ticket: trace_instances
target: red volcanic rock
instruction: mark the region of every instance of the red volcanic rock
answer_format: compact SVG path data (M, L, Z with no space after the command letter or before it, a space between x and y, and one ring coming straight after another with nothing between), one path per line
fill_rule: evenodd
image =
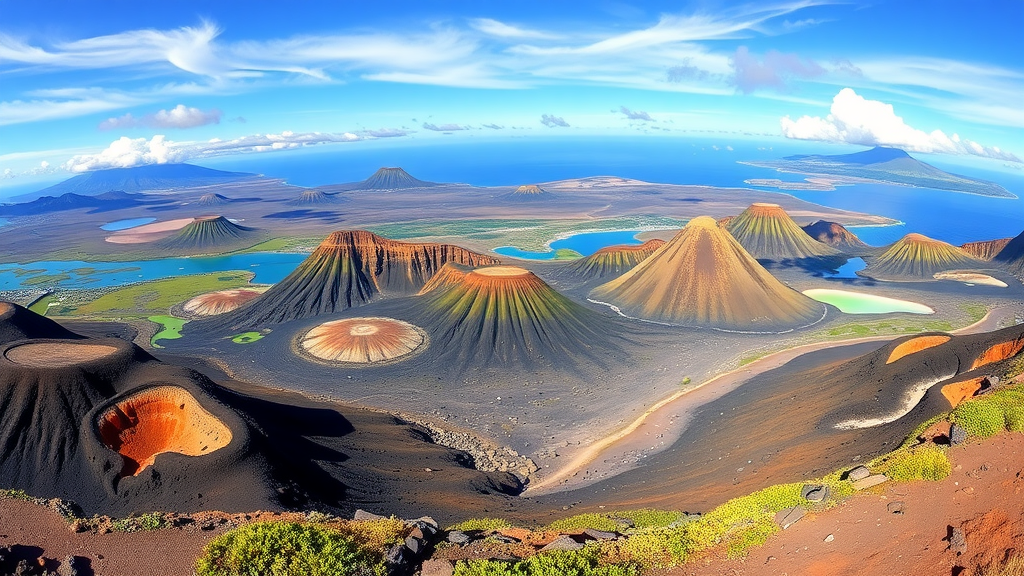
M991 261L1013 238L1004 238L995 240L970 242L961 245L960 248L972 256L981 260Z

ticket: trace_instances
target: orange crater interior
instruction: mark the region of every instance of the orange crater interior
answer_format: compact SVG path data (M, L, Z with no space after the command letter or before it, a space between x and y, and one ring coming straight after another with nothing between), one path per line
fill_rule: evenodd
M170 452L180 453L189 456L202 456L227 446L232 438L232 433L226 425L202 407L188 391L177 386L160 386L135 392L98 416L100 438L107 447L119 453L123 459L122 477L136 476L147 467L153 464L157 455Z
M948 342L951 338L945 335L937 335L933 336L924 336L912 339L902 343L895 347L888 358L886 364L892 363L904 357Z
M1024 338L1019 339L995 345L989 348L973 362L971 369L976 369L986 365L1002 361L1015 356L1024 350Z

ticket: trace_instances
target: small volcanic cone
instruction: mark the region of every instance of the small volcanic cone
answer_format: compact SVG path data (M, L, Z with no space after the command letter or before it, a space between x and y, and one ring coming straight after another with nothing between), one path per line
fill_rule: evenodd
M803 227L804 232L812 238L820 242L842 251L854 251L863 250L870 247L839 223L826 221L822 220L818 220L811 224Z
M888 247L876 258L872 259L864 270L858 272L861 276L882 280L903 280L922 279L933 280L934 273L956 269L969 269L984 263L958 248L944 242L932 239L917 233L911 233Z
M301 192L298 198L287 202L291 205L299 205L303 206L314 205L333 204L339 202L339 198L335 195L329 195L320 190L314 189L309 189Z
M382 167L366 180L358 184L354 189L361 190L374 190L387 191L436 186L439 184L419 180L413 177L400 167Z
M1024 232L1009 241L991 261L1007 266L1011 272L1020 277L1024 277Z
M230 200L226 197L222 195L214 193L208 193L203 195L198 199L197 204L203 206L216 206L230 203Z
M318 359L337 362L362 364L381 363L405 357L425 344L426 339L422 330L411 324L390 318L376 317L350 318L323 323L313 328L303 335L299 343L302 350Z
M729 234L710 217L702 216L692 220L670 241L654 254L620 277L596 288L590 294L591 299L612 305L624 315L656 322L742 331L779 331L808 325L822 319L825 307L781 283L765 269Z
M97 423L99 434L104 444L121 455L123 460L121 476L137 476L146 468L154 464L157 455L171 452L191 456L203 456L229 445L233 435L226 425L201 406L193 395L182 387L165 385L145 388L127 395L102 412Z
M79 336L69 331L59 324L16 304L0 300L0 345L22 339L37 338L59 338L68 339L79 338Z
M537 185L521 185L516 190L502 195L502 199L513 201L521 201L544 200L554 198L554 195Z
M222 216L215 215L199 217L195 219L172 236L159 242L161 246L168 249L185 250L214 249L253 238L258 233L255 229L241 226L230 221Z
M459 283L433 291L425 296L427 312L424 323L432 337L434 346L450 351L465 362L486 363L490 361L531 363L538 360L572 362L581 355L592 356L591 350L610 343L607 327L603 326L601 316L570 300L557 292L528 270L510 266L492 266L469 271Z
M311 255L290 274L259 297L223 317L232 327L252 327L340 311L367 303L379 295L411 295L417 293L446 262L473 266L498 263L495 259L449 244L396 242L365 231L343 231L330 234Z
M261 292L255 290L239 289L233 289L208 293L197 296L186 302L183 306L185 312L199 316L212 316L232 311L259 296Z
M1013 238L1004 238L995 240L970 242L961 245L960 248L972 256L981 260L991 261Z
M612 246L601 249L590 256L575 261L569 264L566 269L568 273L574 276L588 279L601 278L614 278L630 270L652 254L665 244L665 241L658 239L651 239L639 245L626 245Z
M727 224L727 229L743 248L755 258L776 261L838 255L838 250L811 237L793 221L787 213L778 204L754 203Z

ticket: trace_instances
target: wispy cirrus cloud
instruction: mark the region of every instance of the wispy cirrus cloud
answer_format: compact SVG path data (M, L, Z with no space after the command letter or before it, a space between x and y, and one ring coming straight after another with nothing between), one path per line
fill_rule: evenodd
M558 38L558 35L508 24L489 18L477 18L469 21L471 27L487 35L500 38L523 39L549 39Z
M421 125L424 129L437 132L447 132L468 130L468 127L453 123L439 124L441 125L425 122Z

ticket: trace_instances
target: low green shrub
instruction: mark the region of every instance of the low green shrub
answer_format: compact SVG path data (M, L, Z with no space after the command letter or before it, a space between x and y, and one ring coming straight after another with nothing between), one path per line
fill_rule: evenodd
M113 520L111 527L113 531L130 533L133 532L155 530L169 526L162 513L154 512L135 516L130 516L126 518Z
M367 553L350 537L335 529L320 525L285 522L259 522L240 527L217 537L207 545L198 561L196 570L198 576L385 576L384 564L377 555Z
M517 561L481 560L460 561L455 568L455 576L638 576L641 572L635 563L609 564L602 561L599 548L594 545L575 551L555 551L543 553Z
M489 518L482 518L478 519L472 519L461 522L449 527L447 531L460 531L464 532L498 530L512 527L511 523L505 519Z
M908 448L901 448L889 454L872 461L869 466L873 470L886 476L893 481L907 481L920 480L939 481L949 476L952 467L944 448L932 444L924 444L918 447Z
M622 528L620 523L613 520L606 514L600 513L585 513L555 521L546 526L543 530L548 531L567 532L576 530L591 529L606 531L616 531Z
M1024 386L1015 385L1006 387L962 403L951 413L950 420L961 426L971 437L988 438L1005 430L1017 432L1024 431Z
M684 516L683 512L661 510L650 508L644 508L635 510L621 511L610 513L609 516L613 518L624 518L633 522L635 530L644 530L654 528L664 528L672 525L682 520Z

